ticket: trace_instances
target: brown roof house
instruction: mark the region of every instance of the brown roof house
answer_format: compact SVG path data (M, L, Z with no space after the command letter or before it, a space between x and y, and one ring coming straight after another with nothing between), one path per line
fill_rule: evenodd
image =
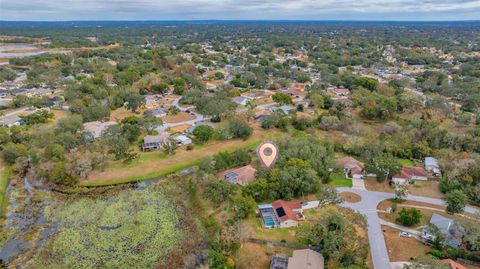
M340 158L336 159L336 164L341 167L342 167L346 177L350 178L354 178L363 179L363 172L365 165L361 162L351 157L343 157L345 158Z
M324 258L322 254L310 249L304 249L302 250L297 250L293 251L293 255L289 258L288 263L288 269L324 269Z
M404 184L409 183L413 181L420 180L428 180L428 175L424 168L420 167L413 167L403 166L400 172L392 177L392 182L396 184Z
M256 172L257 170L250 165L247 165L242 167L226 170L223 174L224 179L233 184L238 184L242 186L244 186L256 180Z

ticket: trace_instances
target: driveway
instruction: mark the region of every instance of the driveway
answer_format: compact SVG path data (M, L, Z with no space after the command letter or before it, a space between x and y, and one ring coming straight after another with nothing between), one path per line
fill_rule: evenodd
M390 193L371 191L354 188L341 187L336 189L340 192L352 192L360 196L362 200L357 203L351 203L345 202L340 205L341 206L353 209L364 215L366 217L368 228L368 236L374 269L386 269L391 268L387 249L381 227L382 222L377 213L377 205L382 201L386 199L394 198L394 194ZM435 205L445 206L445 201L438 199L418 196L408 195L406 200L428 203ZM464 211L471 213L475 213L479 210L473 207L467 206Z
M352 188L360 189L364 190L366 189L365 187L365 183L363 179L355 178L356 177L352 178Z

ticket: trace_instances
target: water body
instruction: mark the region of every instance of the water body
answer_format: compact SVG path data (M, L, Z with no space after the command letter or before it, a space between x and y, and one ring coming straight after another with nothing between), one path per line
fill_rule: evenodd
M184 242L185 238L191 238L190 232L199 233L195 231L189 231L188 236L184 227L192 227L194 219L186 218L177 212L189 212L187 208L180 205L186 198L175 193L179 186L173 184L169 185L172 191L166 188L168 184L163 180L153 180L118 186L81 194L66 195L37 186L27 177L16 186L9 186L7 193L9 200L4 222L0 227L0 268L42 268L61 267L67 263L75 267L93 267L103 263L105 267L118 268L118 263L130 268L151 268L159 261L163 261ZM71 247L65 249L66 244ZM183 208L178 211L179 205Z

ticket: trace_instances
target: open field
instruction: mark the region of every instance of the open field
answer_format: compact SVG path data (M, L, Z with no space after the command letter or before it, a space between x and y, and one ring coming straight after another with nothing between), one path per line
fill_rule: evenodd
M269 244L264 245L252 243L247 242L247 243L242 244L238 254L236 268L243 269L249 269L253 268L264 269L268 269L272 258L275 254L279 254L284 256L288 258L292 255L293 249L286 248L282 247L277 247Z
M187 121L192 120L196 118L195 116L185 112L180 112L176 115L174 115L162 117L163 122L170 123L175 123Z
M444 195L440 190L439 184L440 185L439 181L432 181L428 180L430 181L416 181L415 184L411 185L409 188L409 193L413 195L422 196L441 199Z
M409 193L413 195L428 197L441 199L444 195L440 190L438 181L429 180L427 181L417 181L409 186ZM379 182L374 179L364 179L366 189L371 191L388 192L394 192L394 188L389 185L388 180L382 181L384 182Z
M254 216L249 218L245 222L245 228L248 234L252 237L258 239L278 241L283 241L292 244L299 244L298 239L296 235L298 227L286 228L272 228L270 229L262 227L262 225L259 217Z
M149 154L149 158L140 158L129 164L125 164L121 162L113 162L109 163L104 171L96 171L90 174L87 179L80 182L80 186L98 186L116 184L130 182L155 178L160 176L178 171L188 167L197 165L202 162L205 158L210 157L219 152L223 151L241 149L254 149L262 140L273 137L276 133L269 131L256 131L249 139L245 140L214 141L203 147L197 147L191 151L187 151L178 149L176 154L166 158L164 154L156 153Z
M414 238L405 238L398 235L399 230L386 226L382 226L382 231L385 230L384 235L388 251L389 257L391 262L404 261L410 261L411 258L416 258L424 256L431 249L427 246L426 246L416 239Z
M139 114L137 114L129 110L124 107L121 107L112 111L111 112L110 117L110 121L119 121L127 117L132 116L137 116L141 115L141 109L138 110Z
M370 191L388 192L392 192L395 190L389 185L388 180L382 181L384 182L379 182L375 179L365 179L364 181L366 189Z
M183 132L187 129L193 125L185 124L184 124L182 125L176 126L168 128L168 132L169 131L173 133L178 132Z

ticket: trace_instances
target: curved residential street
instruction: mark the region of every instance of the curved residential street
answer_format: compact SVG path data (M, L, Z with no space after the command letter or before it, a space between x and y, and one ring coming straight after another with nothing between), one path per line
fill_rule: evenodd
M173 123L165 123L165 122L160 126L154 129L160 133L171 127L174 127L182 125L194 125L196 122L203 121L210 118L208 117L203 115L192 111L189 113L193 113L196 118L192 120L185 121ZM181 111L185 113L186 109L180 106L179 103L181 97L174 100L171 105L176 107Z
M391 267L387 249L383 234L381 227L382 222L377 213L377 207L380 202L386 199L394 198L394 194L390 193L371 191L355 188L340 187L336 189L340 192L351 192L361 196L361 201L357 203L351 203L345 202L341 204L341 206L353 209L364 215L366 217L368 226L368 236L372 258L372 262L375 269L390 269ZM410 195L408 195L406 200L421 202L437 205L445 206L445 201L439 199ZM467 205L464 212L473 213L478 212L478 209Z

